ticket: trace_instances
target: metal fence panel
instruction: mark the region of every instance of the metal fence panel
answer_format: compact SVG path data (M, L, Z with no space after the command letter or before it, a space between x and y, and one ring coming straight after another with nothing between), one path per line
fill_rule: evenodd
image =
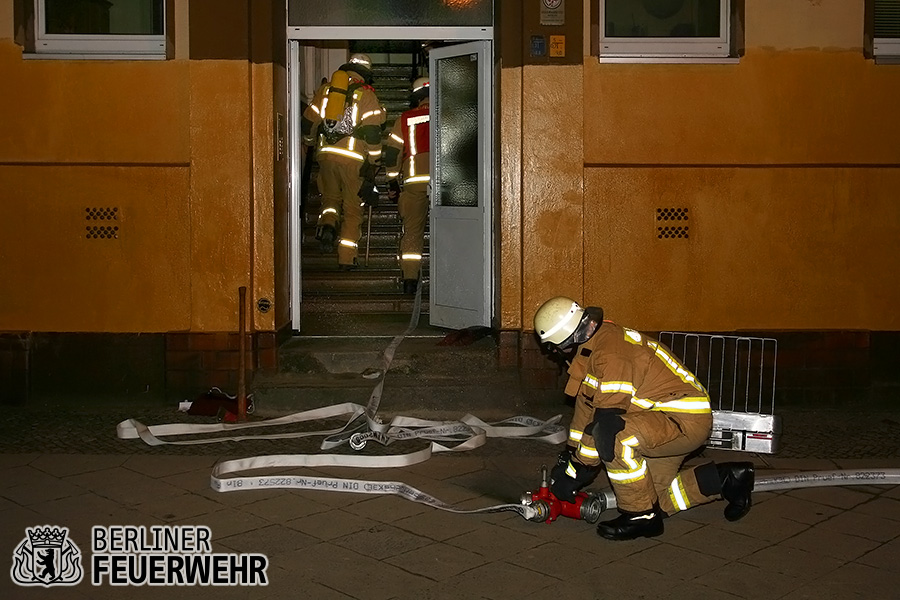
M771 454L776 453L781 430L781 419L774 414L777 352L777 340L770 338L675 332L660 332L659 339L704 385L708 391L713 408L714 424L708 445L717 448Z

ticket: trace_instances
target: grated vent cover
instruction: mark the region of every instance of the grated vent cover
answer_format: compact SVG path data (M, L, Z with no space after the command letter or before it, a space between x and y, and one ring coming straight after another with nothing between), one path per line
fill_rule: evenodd
M116 225L86 225L86 239L118 239L119 235L119 227ZM85 208L85 220L89 222L92 221L118 221L118 207Z
M689 239L689 226L687 225L689 208L656 208L657 236L658 239Z

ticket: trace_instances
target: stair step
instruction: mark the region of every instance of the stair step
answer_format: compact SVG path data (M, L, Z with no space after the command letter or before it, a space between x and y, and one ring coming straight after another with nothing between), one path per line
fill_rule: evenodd
M333 339L349 337L353 338L370 337L391 339L410 328L411 313L373 312L362 314L323 311L309 312L301 310L301 320L298 328L306 339L312 337ZM442 339L448 330L430 326L428 315L420 315L412 331L406 337L413 338L425 337Z
M410 87L407 82L406 85L402 87L395 87L383 88L376 90L379 99L385 106L388 102L399 104L404 104L406 108L404 110L409 108L410 94Z
M350 272L335 270L328 270L308 271L304 273L303 284L304 294L310 293L319 295L341 293L388 294L397 293L401 288L401 274L399 270L376 269L360 267Z
M390 210L382 210L381 207L373 209L372 218L372 228L385 228L393 230L401 228L401 221L398 213L395 207ZM318 211L314 212L308 211L304 219L304 228L310 228L315 229L318 221ZM364 213L364 226L368 218L367 213Z
M307 273L303 283L303 296L321 298L327 296L333 296L337 298L353 297L381 299L386 296L401 294L401 275L399 270L394 273L383 271L373 274L373 270L360 267L349 272L343 271L315 271ZM427 294L429 287L429 281L426 275L423 283L423 294Z
M314 251L304 254L302 260L304 278L309 275L322 270L337 269L337 265L336 254L322 254ZM363 269L369 268L374 269L393 269L399 276L400 270L398 261L395 250L391 252L370 252L368 267L362 266ZM430 263L428 255L423 255L422 266L423 272L427 273ZM359 262L363 263L365 259L364 250Z
M412 79L413 73L413 68L412 64L374 63L371 68L375 87L381 86L382 80L397 79L405 79L408 85Z
M306 312L336 312L356 314L381 313L402 313L411 314L414 304L414 296L404 295L400 292L392 294L374 294L363 297L359 295L328 295L304 294L301 309ZM429 308L423 293L421 313L429 313Z
M402 230L400 226L390 226L372 227L370 236L367 227L363 223L359 244L362 249L368 241L371 248L397 249L401 236ZM303 230L303 242L305 246L308 243L318 246L318 242L316 239L316 226L306 226ZM430 239L430 235L427 230L424 235L424 246L426 250L429 246Z
M559 392L555 389L537 396L522 384L518 370L499 368L497 345L492 336L471 339L469 345L457 346L440 344L446 335L454 332L427 326L427 316L422 316L410 336L404 338L397 347L388 371L384 376L379 412L383 416L401 414L428 414L430 418L457 418L467 412L490 421L516 414L532 414L531 406L540 400L545 407L551 398L558 402ZM345 402L366 405L379 379L364 378L363 373L378 373L382 369L384 352L394 337L408 328L407 315L388 315L390 327L380 327L381 336L346 336L294 337L279 348L279 370L276 374L260 372L253 379L251 388L258 408L267 411L292 412ZM344 331L368 330L366 323L383 317L368 315L361 317L344 313L323 313L325 330L335 330L333 322L348 324Z
M420 373L439 377L456 376L461 372L494 376L498 370L497 347L493 337L487 336L473 341L468 346L452 346L439 344L448 332L426 327L432 332L426 336L405 337L396 349L389 373L411 375ZM351 340L323 337L318 339L296 338L287 341L279 349L279 372L301 375L317 374L340 375L362 372L374 362L378 363L387 345L384 338L356 339ZM394 335L402 333L406 326L398 327Z
M362 236L358 243L359 251L364 252L367 246L371 252L375 250L387 251L396 253L399 247L400 235L400 230L390 231L379 231L373 228L371 235L368 235L365 227L363 227ZM309 252L320 252L319 247L319 241L315 239L315 230L311 229L304 232L304 238L302 244L302 248ZM428 231L425 234L425 251L429 248L430 237Z
M371 230L373 239L388 236L397 236L398 240L402 230L402 225L398 222L387 222L377 223L373 220ZM317 229L317 225L313 224L306 224L303 228L303 233L305 238L315 238ZM368 233L369 229L364 219L361 232L364 238Z
M382 239L374 239L368 244L364 235L358 243L357 253L359 257L364 257L368 251L370 259L376 256L393 257L396 261L399 253L399 243L396 241L389 243ZM305 257L321 255L332 257L333 260L337 255L337 248L329 253L322 251L318 241L313 238L309 238L304 241L301 247L301 255ZM428 247L426 246L423 252L423 256L429 256Z

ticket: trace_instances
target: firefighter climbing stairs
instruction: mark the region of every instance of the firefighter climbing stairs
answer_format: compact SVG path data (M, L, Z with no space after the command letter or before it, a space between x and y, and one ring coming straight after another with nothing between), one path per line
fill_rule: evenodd
M336 252L323 253L315 237L317 220L321 205L321 195L316 185L318 165L314 163L310 169L309 186L304 205L302 256L302 308L303 318L321 319L323 315L358 314L391 314L412 312L414 296L402 294L402 277L397 256L401 231L401 223L396 202L388 201L386 180L382 169L376 181L380 194L380 202L371 212L371 223L368 222L369 212L365 209L359 248L358 268L344 272L338 268ZM394 121L409 105L410 84L415 74L409 64L378 64L373 64L374 88L388 115L384 135L387 136ZM426 227L422 266L422 312L428 312L429 233Z

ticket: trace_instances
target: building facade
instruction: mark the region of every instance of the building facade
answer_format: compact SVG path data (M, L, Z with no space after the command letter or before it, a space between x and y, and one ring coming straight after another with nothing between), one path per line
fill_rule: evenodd
M618 41L652 39L638 22L626 37L613 1L496 1L493 7L494 154L492 324L499 332L502 361L527 368L537 361L530 320L543 299L560 294L603 307L610 318L642 330L793 333L787 339L805 356L818 355L803 377L818 378L816 365L845 364L869 373L880 349L897 349L900 254L900 143L900 67L877 52L872 0L723 0L709 36L670 29L669 38L710 38L723 51L617 47ZM136 30L157 46L102 51L54 47L47 0L10 0L0 10L0 266L0 350L5 398L13 401L35 385L34 370L60 356L93 356L100 385L135 394L161 386L184 391L214 385L233 388L239 356L240 288L246 289L247 370L275 368L279 341L292 334L291 167L284 145L289 125L289 3L254 0L168 0ZM672 19L701 2L647 1L645 8L659 20ZM69 376L61 367L37 384ZM698 31L710 25L695 15L688 23ZM119 382L109 377L128 365Z

